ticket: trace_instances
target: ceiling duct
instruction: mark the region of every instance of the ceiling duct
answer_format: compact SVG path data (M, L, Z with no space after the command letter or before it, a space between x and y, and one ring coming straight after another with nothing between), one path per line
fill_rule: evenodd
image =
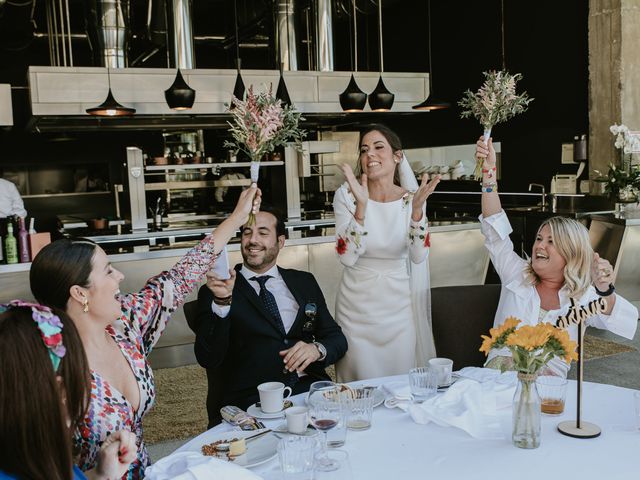
M193 41L191 4L190 0L171 0L172 26L171 30L173 34L171 39L173 50L174 62L174 66L180 69L191 69L195 68L194 48Z
M128 63L127 53L129 30L129 17L130 9L129 0L87 0L86 23L88 37L93 56L94 65L112 68L126 68Z
M332 29L333 25L332 21L331 0L318 0L317 15L317 44L318 70L323 71L334 71L334 66L333 35Z
M294 0L278 0L277 7L277 24L279 48L275 49L279 52L280 57L277 64L282 66L284 70L298 70L297 53L296 44L297 46L297 38L294 17Z

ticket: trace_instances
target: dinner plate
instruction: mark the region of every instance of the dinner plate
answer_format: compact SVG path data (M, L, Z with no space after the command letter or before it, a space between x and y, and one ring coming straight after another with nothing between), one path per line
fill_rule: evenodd
M374 402L373 407L374 405L374 408L384 403L385 399L385 395L381 388L380 387L376 387L373 392ZM305 399L305 403L307 402L308 398L308 393ZM353 387L361 387L357 385Z
M278 438L272 433L268 433L247 443L245 453L236 457L233 461L234 464L247 468L258 466L276 457L277 451ZM254 435L260 431L253 430L251 431L230 431L218 433L210 437L206 441L199 444L195 444L188 451L198 451L200 454L202 446L220 440L230 440L234 438L242 438ZM224 459L227 457L222 455L215 458Z
M255 404L254 404L247 408L247 413L252 416L259 419L274 419L283 417L285 414L285 408L278 412L268 413L264 412Z

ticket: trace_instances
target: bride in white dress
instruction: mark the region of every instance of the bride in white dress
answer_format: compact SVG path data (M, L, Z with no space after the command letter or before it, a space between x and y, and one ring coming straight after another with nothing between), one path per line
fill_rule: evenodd
M349 164L342 167L347 181L335 192L334 205L336 224L336 248L341 262L345 267L336 300L336 319L348 339L348 351L336 366L338 380L342 382L405 373L416 365L424 365L428 358L435 356L430 320L428 265L427 260L430 243L426 214L426 200L436 187L439 178L429 182L425 175L419 187L403 153L398 136L385 126L373 126L361 136L359 161L355 175Z

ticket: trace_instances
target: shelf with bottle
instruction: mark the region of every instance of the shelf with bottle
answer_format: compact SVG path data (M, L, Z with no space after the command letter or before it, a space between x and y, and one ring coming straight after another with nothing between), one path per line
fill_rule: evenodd
M145 167L145 171L169 171L184 170L207 169L230 168L237 168L242 167L246 168L250 167L251 162L230 162L226 163L202 163L196 164L168 165L151 165ZM262 161L259 166L269 167L280 166L284 165L284 161L270 161Z

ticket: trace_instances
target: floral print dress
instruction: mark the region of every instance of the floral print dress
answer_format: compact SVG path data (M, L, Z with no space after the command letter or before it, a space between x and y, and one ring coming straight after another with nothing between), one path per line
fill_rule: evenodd
M368 378L406 373L411 368L415 366L418 337L416 323L421 320L414 315L410 277L410 263L419 264L426 260L430 245L426 215L417 223L411 219L413 192L408 192L399 200L383 203L369 199L363 226L354 219L355 200L345 183L336 192L334 199L334 209L336 220L336 249L341 263L345 266L336 299L335 319L342 328L349 345L347 353L335 366L339 382L346 382Z
M172 313L183 304L186 297L199 283L215 259L212 237L206 237L169 270L149 279L140 292L121 296L122 314L115 322L107 327L106 331L113 337L129 364L139 386L140 402L137 412L122 394L95 371L91 371L91 395L89 408L82 425L74 434L74 444L79 450L79 464L82 470L87 470L96 466L97 457L103 442L114 431L128 429L137 435L137 457L123 479L144 479L144 470L150 463L143 437L142 419L155 403L155 389L153 373L147 358L163 332Z

